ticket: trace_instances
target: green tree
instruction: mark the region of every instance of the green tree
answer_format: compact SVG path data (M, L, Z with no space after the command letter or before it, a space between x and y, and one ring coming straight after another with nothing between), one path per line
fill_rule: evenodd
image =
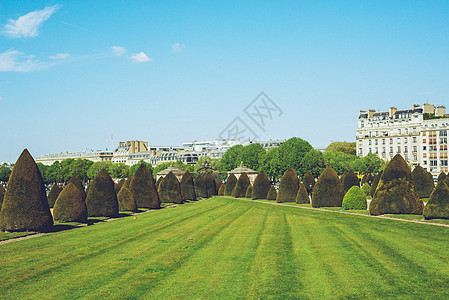
M211 159L213 158L202 156L204 157L200 157L197 162L193 167L193 171L196 172L201 168L202 168L205 162L207 161L211 168L217 170L221 168L220 163L220 159Z
M244 150L244 146L242 145L235 145L228 149L224 155L223 156L220 162L221 171L230 171L234 169L240 165L241 159L241 155Z
M115 163L110 166L108 170L109 173L112 178L121 178L119 179L127 178L128 176L129 171L130 167L124 163Z
M350 162L350 166L352 170L362 173L377 173L384 169L386 165L385 161L375 154L373 153L369 153L369 154L361 158L357 156Z
M239 157L239 160L243 162L244 165L254 170L260 171L261 167L262 159L266 152L266 150L258 143L252 143L252 144L245 146Z
M112 165L112 162L110 161L99 161L101 162L96 162L92 164L89 168L87 172L87 176L89 179L93 179L95 177L99 170L104 169L109 173L109 169Z
M312 149L308 152L304 155L304 156L298 176L302 177L307 173L305 172L310 171L312 175L316 178L318 178L322 172L323 172L326 167L326 164L321 151L314 149Z
M194 166L189 164L186 164L178 160L174 164L174 166L181 170L185 171L194 172Z
M265 155L262 156L262 170L266 173L269 178L278 180L282 175L282 172L283 164L281 160L281 155L279 149L280 148L272 148L267 151Z
M92 178L87 177L87 173L90 168L94 163L92 161L85 159L75 159L70 165L70 172L72 176L75 174L79 177L81 181L86 181Z
M345 142L347 141L341 142L337 141L330 144L328 146L325 151L330 151L334 150L347 154L352 155L356 155L356 143L354 142Z
M338 175L341 175L347 171L351 169L351 162L358 159L358 157L353 155L348 154L334 150L329 150L331 151L326 151L323 155L324 160L326 163L326 165L332 167Z

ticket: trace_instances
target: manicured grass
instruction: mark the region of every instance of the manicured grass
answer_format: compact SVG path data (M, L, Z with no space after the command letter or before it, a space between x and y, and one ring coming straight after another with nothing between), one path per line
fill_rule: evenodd
M133 217L129 217L1 245L0 266L1 270L0 291L3 298L108 298L195 299L276 298L280 299L303 298L449 298L449 265L446 260L449 255L449 228L353 215L283 206L225 197L214 198L149 212Z

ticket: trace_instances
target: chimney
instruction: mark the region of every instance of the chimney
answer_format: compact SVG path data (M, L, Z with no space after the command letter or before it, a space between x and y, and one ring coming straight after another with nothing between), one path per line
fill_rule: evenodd
M445 106L438 106L437 108L436 106L435 112L435 116L440 117L440 116L444 116L446 114L446 110Z
M397 109L396 107L390 107L390 117L394 117L392 116L396 113Z
M376 111L374 109L370 109L368 112L368 117L369 119L373 116Z
M432 105L428 103L424 103L423 108L423 113L433 114L432 115L435 113L435 107Z

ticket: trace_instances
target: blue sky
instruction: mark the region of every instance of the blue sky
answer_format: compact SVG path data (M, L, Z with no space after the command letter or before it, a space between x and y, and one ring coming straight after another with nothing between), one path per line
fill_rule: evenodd
M164 1L98 1L0 1L0 98L0 162L15 161L22 150L27 147L33 156L70 151L111 148L111 134L114 147L121 141L137 139L156 145L179 145L184 141L216 138L237 116L263 140L301 137L316 147L326 147L330 140L354 141L359 110L372 108L386 110L391 106L406 108L426 102L447 106L449 97L449 1ZM262 90L283 112L266 119L263 129L255 125L243 111Z

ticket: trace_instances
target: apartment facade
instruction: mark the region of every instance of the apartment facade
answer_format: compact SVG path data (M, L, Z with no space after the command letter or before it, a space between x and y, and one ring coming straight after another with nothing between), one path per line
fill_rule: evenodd
M423 105L413 105L411 109L398 110L396 107L391 107L389 111L377 112L374 110L361 110L359 116L356 137L357 154L361 157L365 156L370 153L374 153L384 160L391 160L395 154L401 154L408 163L414 166L420 165L428 171L435 175L443 171L448 172L447 141L447 133L449 129L449 117L446 113L444 105L436 107L430 104L426 103Z

